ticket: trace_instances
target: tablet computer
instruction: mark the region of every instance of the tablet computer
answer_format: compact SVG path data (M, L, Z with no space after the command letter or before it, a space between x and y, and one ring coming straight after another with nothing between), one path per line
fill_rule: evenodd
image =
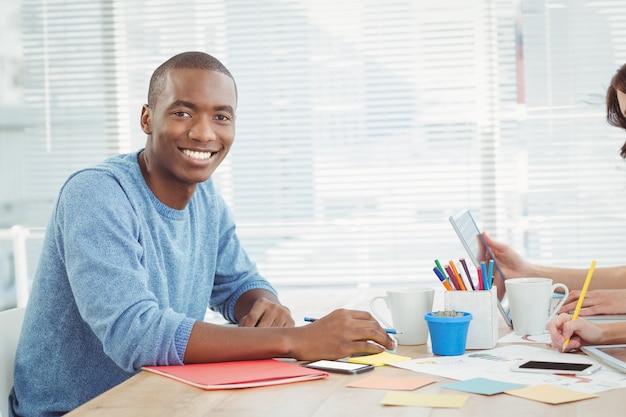
M626 321L626 314L608 314L606 315L581 316L578 317L584 318L595 323L602 323L621 322Z
M479 227L468 209L461 209L453 215L449 217L450 222L459 238L467 253L469 258L476 268L480 266L480 260L485 258L481 255L485 253L489 259L493 259L495 268L501 277L503 281L506 279L494 257L492 252L485 240ZM509 327L513 327L512 323L507 295L504 293L498 304L499 309L505 321Z
M626 373L626 344L617 344L613 345L584 346L580 349L587 354L612 368L624 373Z

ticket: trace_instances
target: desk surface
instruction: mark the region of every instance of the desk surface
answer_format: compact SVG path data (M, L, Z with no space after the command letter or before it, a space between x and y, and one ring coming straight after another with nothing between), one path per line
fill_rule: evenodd
M168 378L147 372L141 372L128 380L79 407L67 415L71 417L120 415L125 417L144 416L191 417L195 416L292 417L326 417L355 415L362 416L457 416L506 417L531 415L536 417L573 416L611 416L624 415L626 389L613 390L601 393L597 398L559 405L550 405L504 394L489 396L470 394L462 409L444 409L386 406L381 405L380 401L388 391L345 387L348 382L373 374L350 375L332 374L327 379L314 381L275 386L235 390L205 391ZM332 290L332 297L321 290L308 291L302 290L280 295L286 305L299 306L297 317L307 314L324 314L333 309L327 306L367 309L367 302L371 296L380 294L382 290L371 289L343 291ZM411 377L424 377L447 383L448 379L387 366L376 367L373 372L380 376ZM397 353L415 358L432 356L427 345L415 346L400 346ZM420 388L416 392L431 394L466 394L442 388L440 382ZM510 330L501 319L500 332L503 336ZM436 294L435 309L440 308L441 294Z
M368 374L354 375L331 374L329 378L322 380L276 386L235 390L205 391L149 372L142 372L123 383L99 396L68 414L69 417L122 415L127 417L148 415L175 417L210 416L293 417L296 412L298 417L314 416L325 417L354 415L365 416L487 416L502 417L504 412L510 416L584 416L599 415L610 416L623 415L625 388L601 393L597 398L559 405L550 405L503 394L492 396L469 394L469 398L461 409L444 409L385 406L379 403L388 391L345 387L348 382L362 378ZM413 377L422 376L444 382L448 379L387 366L382 366L372 371L381 376ZM427 345L417 346L400 346L398 354L414 357L430 356ZM464 394L457 391L442 388L440 382L418 389L419 393Z

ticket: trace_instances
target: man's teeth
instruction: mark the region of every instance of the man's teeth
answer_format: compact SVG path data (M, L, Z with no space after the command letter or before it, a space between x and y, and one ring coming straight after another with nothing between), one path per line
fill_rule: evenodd
M202 160L210 158L213 154L210 152L205 152L193 151L185 149L182 152L189 157L196 159Z

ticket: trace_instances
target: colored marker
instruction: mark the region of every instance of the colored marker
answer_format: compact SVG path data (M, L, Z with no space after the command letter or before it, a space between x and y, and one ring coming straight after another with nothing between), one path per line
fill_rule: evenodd
M487 280L487 270L486 263L483 261L481 261L480 266L481 270L481 274L483 282L483 289L485 290L489 290L489 284Z
M476 267L477 271L478 279L478 289L480 290L484 290L484 288L483 284L484 284L482 276L482 272L481 267Z
M493 276L494 260L492 259L489 260L488 271L488 277L487 281L489 285L489 288L490 290L493 284Z
M449 291L453 290L452 286L450 284L445 278L445 277L437 267L434 267L433 270L434 272L447 290Z
M449 265L445 265L444 268L447 273L450 280L450 281L456 290L461 290L461 287L457 280L456 275L455 277L454 273Z
M465 260L464 258L460 258L460 263L461 263L466 274L470 285L472 289L473 290L477 289L475 287L470 273Z
M385 332L389 334L401 334L403 333L394 329L384 328ZM306 317L304 317L304 321L309 322L313 322L317 320L316 318Z
M463 284L463 290L469 290L469 286L466 282L466 281L463 276L460 270L457 272L459 279Z
M459 273L453 261L451 260L450 259L449 263L452 270L455 276L455 277L458 281L462 291L467 289L460 274Z
M452 283L451 283L445 273L444 269L438 259L434 259L436 260L434 261L437 267L448 283L450 285L454 284Z

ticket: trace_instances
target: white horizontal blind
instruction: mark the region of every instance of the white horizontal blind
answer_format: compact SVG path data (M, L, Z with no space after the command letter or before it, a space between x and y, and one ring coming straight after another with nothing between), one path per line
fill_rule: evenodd
M117 115L118 104L116 98L116 52L114 46L115 37L113 29L111 1L91 2L56 0L49 1L22 0L22 23L24 99L29 116L26 129L27 143L27 156L25 163L28 173L24 179L24 185L28 201L24 208L21 224L31 226L45 225L60 186L70 173L83 167L91 165L118 151L120 124Z
M374 282L434 280L430 266L434 258L454 256L455 236L445 217L455 209L466 204L480 205L480 193L484 186L481 171L481 147L477 137L475 104L478 98L476 82L480 77L493 95L495 79L479 73L479 68L497 66L497 59L486 45L495 39L496 27L482 12L495 12L488 3L443 2L434 7L408 1L372 2L335 2L329 14L329 2L255 2L244 10L228 15L229 43L249 47L243 54L229 49L228 62L239 80L241 99L239 114L238 140L232 156L233 200L240 232L263 271L275 281L311 283ZM482 121L491 126L493 115L487 110ZM450 119L450 109L469 109Z
M619 1L561 3L545 0L513 2L509 0L375 1L275 0L121 1L22 0L25 98L30 114L27 177L23 180L28 196L20 223L43 226L61 182L75 169L101 160L108 155L141 147L146 139L137 126L151 71L167 57L184 50L204 50L221 59L235 75L240 95L235 146L214 177L237 217L239 235L264 274L278 284L323 284L433 281L432 262L465 256L446 217L462 206L470 206L483 227L535 259L550 263L587 263L592 255L602 264L621 263L620 244L626 222L618 217L625 198L622 165L616 154L625 136L604 122L602 98L610 76L626 57L617 37L609 35L625 30L626 11Z
M620 39L626 28L626 3L619 1L593 2L523 1L524 64L526 89L526 117L519 123L519 142L503 160L513 160L516 154L522 156L523 164L517 164L520 189L517 195L518 209L511 213L518 228L513 234L531 259L551 264L587 267L593 258L602 266L624 264L626 221L621 208L626 202L624 162L619 157L619 149L626 139L624 131L608 126L605 120L605 94L610 80L617 68L626 62L626 47Z

